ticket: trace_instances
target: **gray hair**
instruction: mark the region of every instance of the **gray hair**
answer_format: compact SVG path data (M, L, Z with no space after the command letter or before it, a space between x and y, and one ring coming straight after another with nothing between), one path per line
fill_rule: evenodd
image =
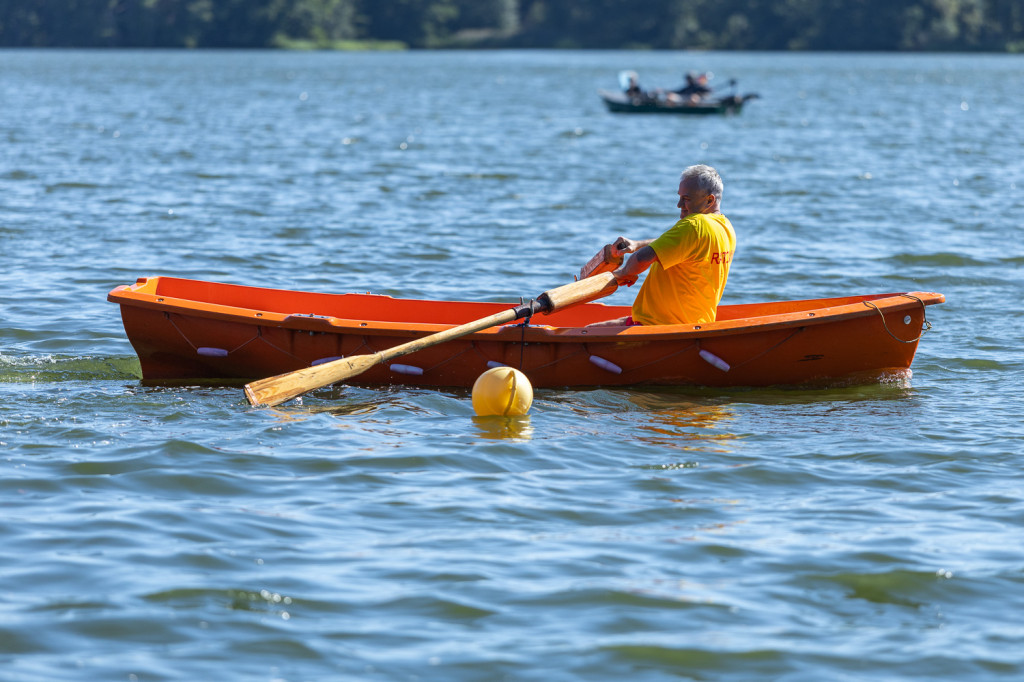
M695 165L689 167L684 170L681 177L684 179L691 178L695 179L697 186L703 191L716 197L716 204L721 205L724 184L719 174L713 167L706 165Z

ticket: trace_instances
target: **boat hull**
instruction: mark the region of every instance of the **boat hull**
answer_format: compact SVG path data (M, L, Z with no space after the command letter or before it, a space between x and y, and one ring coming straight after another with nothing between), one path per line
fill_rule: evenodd
M585 327L590 323L626 315L629 307L592 303L479 332L410 354L396 363L379 365L354 378L351 383L468 387L487 369L499 363L521 369L536 388L645 385L664 385L720 387L865 383L908 374L926 318L925 307L945 300L940 293L914 292L811 300L720 306L718 321L699 325ZM249 380L284 373L336 358L372 353L507 309L515 304L407 300L367 294L318 294L153 276L112 290L107 299L120 305L125 331L139 358L144 380L157 382L196 379Z
M633 113L683 115L709 115L736 114L740 113L746 100L742 97L726 97L706 100L696 103L673 103L663 100L653 99L645 101L636 101L623 94L603 90L598 92L610 113Z

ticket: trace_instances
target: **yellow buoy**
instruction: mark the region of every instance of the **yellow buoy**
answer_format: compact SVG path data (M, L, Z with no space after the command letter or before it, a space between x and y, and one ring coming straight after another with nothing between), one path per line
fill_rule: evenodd
M472 403L477 416L516 416L525 415L531 407L533 398L533 389L526 375L516 369L509 367L495 367L481 374L475 382L472 391Z

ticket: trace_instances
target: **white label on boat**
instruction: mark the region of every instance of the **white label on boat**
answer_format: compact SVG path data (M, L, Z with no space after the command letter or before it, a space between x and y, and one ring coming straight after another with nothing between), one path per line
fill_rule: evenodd
M229 354L229 350L213 347L197 347L197 353L202 356L215 357L225 357Z
M730 365L725 361L709 351L701 349L699 352L700 357L713 366L724 372L728 372L730 369Z
M401 364L393 364L389 366L392 372L403 374L412 375L423 375L423 369L419 367Z
M622 368L611 362L605 359L595 355L591 355L589 358L590 362L607 371L617 374L622 374Z

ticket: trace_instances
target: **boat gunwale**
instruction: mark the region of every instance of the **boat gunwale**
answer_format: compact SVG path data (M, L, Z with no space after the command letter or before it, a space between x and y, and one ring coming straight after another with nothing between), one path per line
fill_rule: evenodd
M944 296L938 293L914 291L893 293L743 304L732 304L737 307L776 303L829 302L861 298L854 302L805 308L797 311L719 320L711 323L647 326L570 327L538 324L513 323L477 332L470 336L485 338L527 332L531 340L541 339L546 342L632 342L727 336L796 327L816 326L859 317L903 311L945 302ZM120 285L108 293L108 301L141 308L250 325L289 328L328 333L353 333L400 337L414 337L454 328L458 323L395 322L298 313L282 313L175 297L156 293L161 277L139 278L136 285ZM312 293L167 277L163 279L255 290L285 291L289 293ZM432 301L432 303L467 303L500 309L515 304L495 302L460 302ZM601 305L613 311L617 308L628 310L628 306L608 306L602 303L585 305ZM328 296L370 295L347 293Z

